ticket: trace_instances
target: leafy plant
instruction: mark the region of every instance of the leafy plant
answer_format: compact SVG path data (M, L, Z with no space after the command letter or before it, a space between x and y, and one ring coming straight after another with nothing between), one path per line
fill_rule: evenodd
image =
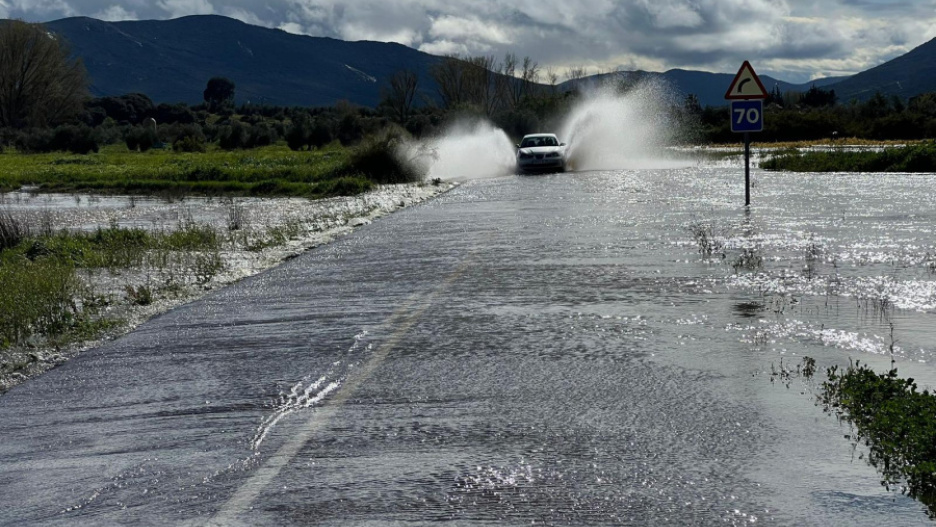
M868 460L882 475L881 483L888 489L900 487L903 492L919 500L927 506L931 517L936 518L936 396L925 389L920 392L913 378L901 379L895 367L883 374L877 374L868 366L855 362L842 371L835 367L829 368L820 399L826 410L851 423L857 432L853 440L866 444L869 449Z

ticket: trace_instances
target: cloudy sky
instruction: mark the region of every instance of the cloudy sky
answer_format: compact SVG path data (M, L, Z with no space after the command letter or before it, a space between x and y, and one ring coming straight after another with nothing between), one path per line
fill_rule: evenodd
M758 71L792 82L804 82L817 77L854 73L884 62L936 37L936 0L459 0L265 0L0 0L0 18L19 18L31 21L47 21L70 16L88 16L108 20L163 19L195 14L221 14L259 25L278 28L294 33L354 40L394 41L434 54L504 55L509 52L530 57L563 76L570 67L586 67L590 73L620 69L660 71L678 68L734 73L746 58Z

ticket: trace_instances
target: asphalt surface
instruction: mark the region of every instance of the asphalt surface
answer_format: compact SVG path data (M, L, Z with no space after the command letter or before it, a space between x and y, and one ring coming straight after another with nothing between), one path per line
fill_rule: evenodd
M766 374L776 356L745 341L745 334L725 328L745 320L735 307L755 293L714 287L710 277L725 275L725 266L701 263L685 222L705 214L739 217L737 205L701 200L699 192L723 193L722 179L704 191L683 182L690 173L664 170L499 178L468 183L432 201L392 215L281 266L151 320L131 334L86 353L0 397L0 525L424 525L440 523L490 525L833 525L913 524L927 522L921 504L879 486L877 476L843 437L849 430L821 411L805 388L772 383ZM847 357L818 343L800 343L822 358Z

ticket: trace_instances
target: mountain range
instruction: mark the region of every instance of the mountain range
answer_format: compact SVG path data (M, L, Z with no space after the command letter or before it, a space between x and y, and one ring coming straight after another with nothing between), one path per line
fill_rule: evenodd
M87 17L66 18L44 24L51 32L64 38L70 45L73 54L82 58L89 74L93 96L119 95L135 92L144 93L156 102L202 103L202 91L211 77L224 76L235 82L238 102L292 106L330 106L341 100L371 107L378 105L383 87L395 72L405 69L417 72L422 91L431 96L437 92L429 72L432 65L443 59L399 44L367 41L353 42L291 34L281 30L250 25L234 19L215 15L198 15L169 20L107 22ZM891 61L849 77L826 78L799 85L766 76L760 77L768 91L777 86L782 92L808 90L811 85L835 90L840 101L868 98L877 92L906 98L936 89L936 38ZM623 75L630 78L659 77L672 86L678 95L695 94L702 105L717 106L726 104L723 97L734 75L675 69L664 73L642 72L621 72L607 75ZM576 82L597 82L603 76L597 75Z

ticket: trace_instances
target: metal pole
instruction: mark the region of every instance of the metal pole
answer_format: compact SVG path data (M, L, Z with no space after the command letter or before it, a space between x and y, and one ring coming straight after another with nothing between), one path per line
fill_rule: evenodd
M744 134L745 156L745 206L749 208L751 199L750 198L750 134L746 131Z

